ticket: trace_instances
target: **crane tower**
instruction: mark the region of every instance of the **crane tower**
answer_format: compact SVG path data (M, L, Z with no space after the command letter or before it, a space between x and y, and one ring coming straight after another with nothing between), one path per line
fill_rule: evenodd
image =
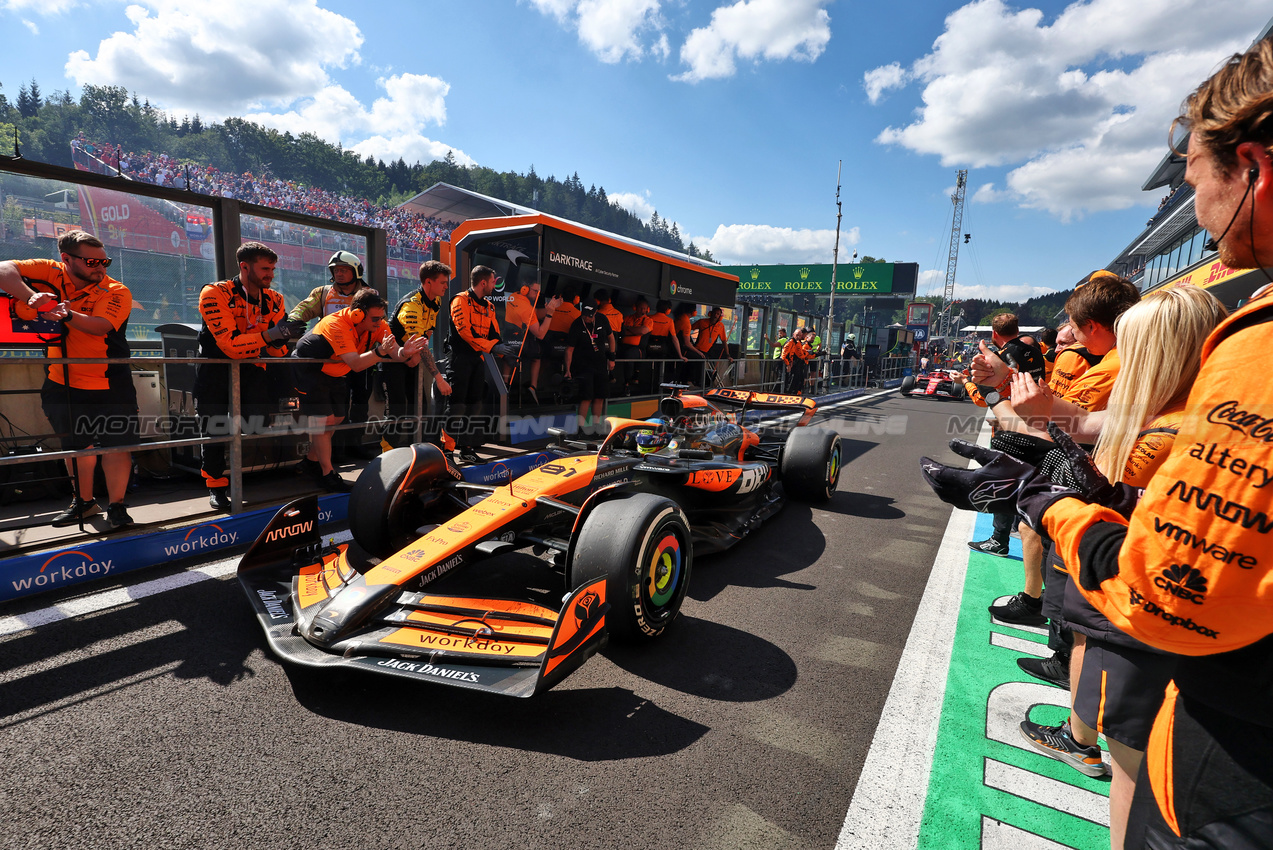
M945 280L944 301L942 316L941 333L949 337L950 329L959 243L959 237L961 230L967 178L967 170L958 170L957 175L957 183L955 191L951 198L954 205L947 272Z

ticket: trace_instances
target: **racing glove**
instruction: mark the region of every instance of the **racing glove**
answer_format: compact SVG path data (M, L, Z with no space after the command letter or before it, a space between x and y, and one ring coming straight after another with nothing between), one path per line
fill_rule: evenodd
M964 440L951 440L949 446L955 453L981 463L981 468L971 469L948 466L926 457L920 459L921 471L927 483L942 500L960 509L992 513L1017 510L1018 496L1025 482L1036 477L1042 477L1035 467L1001 452L982 447Z
M1054 423L1050 422L1047 427L1048 432L1055 444L1064 454L1079 483L1076 495L1088 502L1108 507L1129 518L1144 490L1123 483L1113 484L1098 469L1092 456Z
M306 322L286 319L266 330L263 335L266 340L272 343L286 341L304 334L306 327Z

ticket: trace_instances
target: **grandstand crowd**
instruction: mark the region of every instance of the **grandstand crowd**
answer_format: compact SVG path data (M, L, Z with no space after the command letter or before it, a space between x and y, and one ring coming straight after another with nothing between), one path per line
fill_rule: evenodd
M402 208L377 205L368 200L261 175L228 173L209 165L183 163L165 154L126 152L114 147L90 141L81 136L72 140L73 160L101 173L121 173L133 179L160 186L187 189L198 193L240 200L263 206L385 230L391 257L405 248L427 255L435 242L446 240L457 223L418 214Z

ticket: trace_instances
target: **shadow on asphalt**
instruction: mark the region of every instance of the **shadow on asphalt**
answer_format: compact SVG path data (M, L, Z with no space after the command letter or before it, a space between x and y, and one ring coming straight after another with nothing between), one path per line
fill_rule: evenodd
M785 588L801 590L815 590L814 586L785 579L784 574L801 571L816 562L825 549L825 536L813 521L812 507L807 504L789 500L781 512L731 549L716 555L695 559L688 595L698 601L708 601L729 586L757 588ZM838 493L828 504L834 504L842 494Z
M286 666L285 670L298 702L308 710L332 720L408 734L456 740L562 756L582 761L603 761L667 755L688 748L709 730L706 726L671 713L625 688L594 688L552 690L528 701L348 671L317 671Z
M683 613L671 629L655 643L644 647L612 644L603 652L607 658L626 671L656 684L699 697L729 702L745 702L765 700L782 694L793 686L797 677L797 668L793 659L776 645L748 633L710 621L687 617Z

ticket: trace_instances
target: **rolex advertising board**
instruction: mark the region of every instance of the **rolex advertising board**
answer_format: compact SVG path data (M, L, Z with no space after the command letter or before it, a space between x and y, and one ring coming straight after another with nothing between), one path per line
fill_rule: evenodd
M802 265L774 265L720 266L719 270L739 276L738 293L790 294L801 293L831 293L832 264L806 264ZM874 263L840 264L836 269L836 294L900 294L905 290L901 288L895 293L895 266L912 264Z

